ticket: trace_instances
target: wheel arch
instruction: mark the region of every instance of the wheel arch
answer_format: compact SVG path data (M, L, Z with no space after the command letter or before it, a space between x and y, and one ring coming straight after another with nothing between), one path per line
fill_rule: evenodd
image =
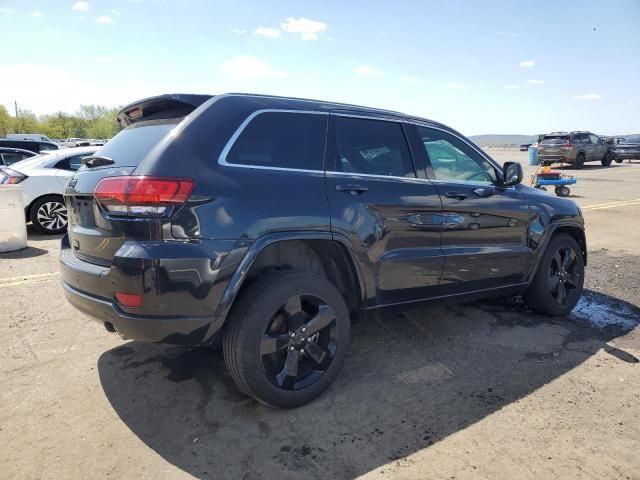
M329 232L284 232L269 234L259 238L248 247L231 278L222 296L215 316L226 318L231 308L241 291L264 273L287 268L310 272L323 276L333 283L343 295L351 314L364 305L366 288L364 279L354 253L346 239L338 235L333 235Z
M544 241L543 245L539 248L539 252L536 261L535 265L530 274L528 281L529 284L533 279L538 270L543 255L552 238L560 234L569 234L580 246L585 268L587 264L587 256L588 258L585 232L583 226L576 223L564 222L555 224L549 227L549 231Z

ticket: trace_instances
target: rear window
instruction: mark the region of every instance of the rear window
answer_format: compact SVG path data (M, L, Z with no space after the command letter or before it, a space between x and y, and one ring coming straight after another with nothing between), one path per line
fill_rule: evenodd
M566 136L545 136L541 143L544 144L563 144L568 142L570 137Z
M115 162L110 166L137 166L144 157L178 124L181 119L166 119L160 120L137 123L123 130L94 154L111 158Z
M623 139L620 143L625 144L636 144L640 143L640 136L636 136L632 137L628 137Z
M322 170L328 116L323 114L283 112L266 112L258 115L245 127L227 154L225 161L230 164L262 167L313 170Z

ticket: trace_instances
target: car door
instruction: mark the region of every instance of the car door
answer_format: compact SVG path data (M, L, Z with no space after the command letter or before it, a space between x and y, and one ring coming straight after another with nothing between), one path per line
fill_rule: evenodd
M445 258L441 287L444 293L453 294L502 287L523 282L529 253L527 238L529 211L526 199L521 190L522 186L500 187L501 172L484 154L458 135L434 126L415 126L419 143L413 150L422 149L427 161L427 175L432 181L441 197L443 205L442 220L443 224L442 247Z
M441 247L441 201L435 187L426 177L423 168L421 176L417 175L402 122L391 119L372 119L333 113L330 118L330 129L326 164L326 182L330 211L332 232L347 238L354 249L367 286L367 299L370 305L392 304L417 300L433 295L439 284L444 262Z

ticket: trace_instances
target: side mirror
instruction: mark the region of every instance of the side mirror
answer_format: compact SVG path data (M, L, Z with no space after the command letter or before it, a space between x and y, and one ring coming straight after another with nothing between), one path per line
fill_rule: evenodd
M523 170L521 164L517 162L505 162L503 166L503 180L502 184L505 186L510 186L515 185L521 183L523 176Z

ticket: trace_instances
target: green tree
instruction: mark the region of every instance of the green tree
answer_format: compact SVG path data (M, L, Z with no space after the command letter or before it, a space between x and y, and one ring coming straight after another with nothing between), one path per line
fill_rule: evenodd
M7 133L12 133L14 124L13 118L10 115L4 106L0 105L0 137L4 137Z
M39 125L38 120L34 113L28 110L18 110L18 117L14 119L16 133L39 133L38 130Z

